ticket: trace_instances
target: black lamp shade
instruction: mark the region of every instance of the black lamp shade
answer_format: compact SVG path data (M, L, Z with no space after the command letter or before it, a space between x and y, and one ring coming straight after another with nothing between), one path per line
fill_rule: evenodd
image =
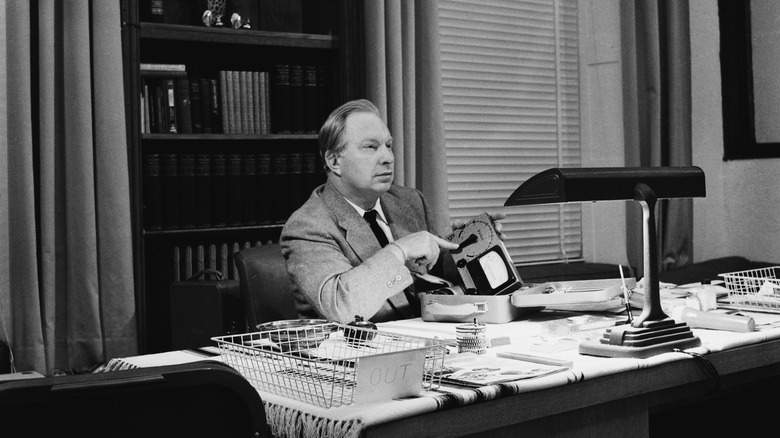
M521 184L505 202L504 206L528 205L585 201L620 200L635 200L635 187L641 182L652 188L658 199L702 197L706 194L704 173L700 167L690 167L645 167L623 168L552 168L536 174Z

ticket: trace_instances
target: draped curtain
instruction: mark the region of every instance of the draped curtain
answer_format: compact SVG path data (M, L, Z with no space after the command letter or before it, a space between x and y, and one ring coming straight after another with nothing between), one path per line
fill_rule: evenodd
M689 5L687 0L621 0L621 38L623 46L624 104L626 167L692 166L691 114ZM693 262L693 202L689 199L659 200L656 208L659 251L659 266L662 271ZM633 267L643 267L642 215L639 203L630 203L627 213L628 247L629 261Z
M4 22L0 32L0 219L0 338L11 347L15 371L34 370L46 375L88 370L112 358L137 354L129 185L123 87L120 1L69 0L65 2L40 0L27 2L0 0L0 13Z
M437 5L435 1L423 0L372 0L365 3L366 74L367 96L382 111L394 140L396 184L415 187L425 194L436 218L440 232L448 232L449 218L443 112Z

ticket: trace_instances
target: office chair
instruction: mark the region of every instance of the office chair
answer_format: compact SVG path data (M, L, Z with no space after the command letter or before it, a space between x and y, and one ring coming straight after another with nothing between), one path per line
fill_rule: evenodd
M222 363L206 361L193 363L98 373L8 381L0 384L0 434L4 437L51 437L56 436L101 437L232 437L261 438L269 436L262 400L254 387L234 369Z
M298 318L298 313L295 306L295 301L291 293L291 282L286 271L285 262L278 243L273 243L245 249L238 252L233 256L238 275L242 300L246 317L248 331L255 331L257 324L272 321Z

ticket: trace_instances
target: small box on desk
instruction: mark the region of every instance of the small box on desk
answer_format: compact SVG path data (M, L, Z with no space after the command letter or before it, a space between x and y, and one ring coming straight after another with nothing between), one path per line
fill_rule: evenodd
M170 295L171 349L180 349L197 348L213 344L212 337L219 336L242 330L244 325L244 317L241 301L239 284L237 280L222 279L221 273L213 270L204 270L197 273L187 280L173 283L170 288ZM200 279L207 275L214 275L216 279Z

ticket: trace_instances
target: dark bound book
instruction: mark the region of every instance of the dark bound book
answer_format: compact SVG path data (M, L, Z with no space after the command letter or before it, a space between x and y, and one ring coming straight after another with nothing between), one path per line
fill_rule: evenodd
M303 88L303 95L304 105L302 109L304 113L304 133L317 133L322 122L320 119L318 98L317 67L312 65L307 65L304 67Z
M227 182L226 167L227 163L225 154L215 154L212 156L211 179L211 183L212 215L213 225L219 227L227 225Z
M319 163L318 154L314 153L304 153L302 159L303 159L301 180L302 180L302 196L301 205L308 199L315 188L320 185L319 176Z
M276 65L271 72L270 85L271 85L270 94L271 99L269 109L271 116L271 132L276 133L291 133L292 123L292 108L290 88L290 69L288 65Z
M289 192L285 220L293 212L302 205L303 194L306 189L304 185L303 172L303 155L300 153L292 153L288 155L287 172L287 177Z
M196 214L195 225L198 227L210 227L212 224L212 199L211 176L211 156L208 154L197 154L195 158L195 206Z
M287 154L277 154L272 156L271 167L272 174L271 191L271 203L272 207L270 210L272 223L284 223L289 215L289 206L291 203L291 182L288 177L288 158Z
M177 133L184 134L189 134L193 133L193 130L191 114L190 83L189 79L185 77L183 78L176 78L174 81L174 94L175 100L176 122Z
M241 154L229 154L227 158L226 167L227 195L227 225L241 225L242 221L242 197L241 166Z
M268 153L259 153L256 158L256 176L257 184L256 189L258 205L258 220L260 224L266 224L271 223L274 218L276 208L271 197L274 188L273 183L271 161L272 163L272 155Z
M202 133L213 133L212 120L212 113L211 90L210 79L201 77L199 80L199 86L201 106L201 119Z
M179 188L180 208L181 228L194 228L196 224L196 208L195 163L195 154L181 154L179 158Z
M332 96L330 72L326 67L318 66L317 69L317 104L319 108L319 124L322 124L327 118L331 112L335 109ZM319 125L317 129L319 130Z
M190 102L192 131L194 133L203 133L203 120L201 84L200 78L196 77L193 77L189 79Z
M178 133L178 122L176 119L176 114L175 81L172 77L168 79L163 79L163 100L167 109L165 112L165 118L166 133Z
M164 229L176 229L180 228L180 205L179 190L178 171L179 167L178 162L178 156L175 154L164 154L162 158L161 168L162 182L163 225Z
M230 120L231 116L230 107L231 93L228 88L230 73L227 71L223 70L219 72L218 91L218 97L219 95L218 103L220 110L220 117L222 128L222 133L231 134Z
M220 80L216 78L209 78L210 91L209 95L211 100L209 106L211 113L211 127L212 133L224 133L224 128L222 125L222 116L223 108L221 104L222 100L220 93L221 92L220 85Z
M247 153L242 155L241 169L242 191L242 198L241 202L242 212L242 222L247 225L253 225L258 223L257 212L257 199L255 190L257 185L256 170L256 158L254 154Z
M143 218L144 228L147 230L158 230L162 228L163 219L162 218L162 190L161 167L161 158L159 154L145 154L143 164Z
M305 108L308 103L305 99L306 97L304 87L304 65L290 65L290 92L291 104L290 108L291 116L291 132L299 134L306 133L308 130L306 124L306 112Z

